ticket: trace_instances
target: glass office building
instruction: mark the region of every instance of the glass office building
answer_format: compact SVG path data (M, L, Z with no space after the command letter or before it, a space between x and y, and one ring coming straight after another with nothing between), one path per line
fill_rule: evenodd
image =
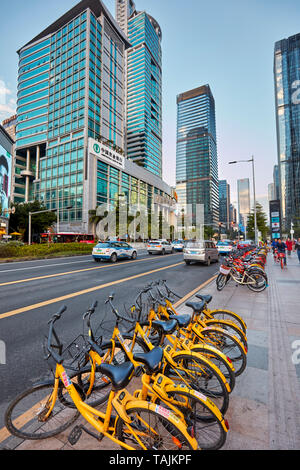
M124 148L124 53L129 44L127 39L100 0L83 0L18 51L19 59L16 146L16 154L17 176L14 201L18 202L39 199L50 209L60 208L60 221L66 224L87 222L87 212L84 208L84 198L88 191L87 171L88 163L87 153L88 139L93 138L107 142L122 152ZM21 191L19 201L16 195L17 191Z
M209 85L205 85L195 89L181 94L177 96L177 137L176 160L176 189L178 196L178 203L181 207L187 204L192 204L193 217L195 213L197 204L204 204L204 223L217 228L219 220L219 191L217 145L216 138L215 109L215 103Z
M300 33L285 39L281 40L275 43L274 56L274 72L276 117L279 184L279 194L281 202L281 209L283 228L285 230L290 230L291 222L300 223Z
M227 180L220 180L219 183L219 220L229 231L230 223L230 186L227 182Z
M151 173L146 170L137 176L132 168L115 168L115 162L125 157L125 52L130 44L125 34L100 0L83 0L29 42L18 51L19 63L16 144L14 202L27 202L38 198L49 209L59 210L59 231L91 232L88 211L105 201L113 207L117 194L123 192L123 185L129 184L133 199L134 187L138 187L138 200L142 201L145 193L154 200L150 195L158 191L159 196L168 198L172 190L164 183L151 180ZM94 166L94 155L90 150L91 142L100 147L104 146L105 152L115 155L116 159L105 160L105 154L97 154L97 162L106 161L106 178L101 177L101 164Z
M161 30L155 19L145 12L136 12L134 3L127 0L116 0L116 7L117 19L127 35L132 47L127 50L126 56L127 82L126 105L127 109L126 120L127 135L126 144L127 156L136 163L162 178L162 71Z
M250 183L248 178L243 178L245 179L241 179L237 180L237 190L238 202L239 224L241 224L245 229L246 231L247 224L247 220L250 213Z

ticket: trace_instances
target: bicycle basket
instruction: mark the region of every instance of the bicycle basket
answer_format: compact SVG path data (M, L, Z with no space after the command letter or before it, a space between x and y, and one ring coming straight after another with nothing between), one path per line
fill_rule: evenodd
M69 344L63 349L62 354L63 360L63 364L65 368L69 368L72 370L80 370L86 363L88 359L88 351L89 349L88 344L84 335L79 335Z
M220 268L220 273L225 274L223 275L228 275L231 269L230 267L223 265L221 265Z

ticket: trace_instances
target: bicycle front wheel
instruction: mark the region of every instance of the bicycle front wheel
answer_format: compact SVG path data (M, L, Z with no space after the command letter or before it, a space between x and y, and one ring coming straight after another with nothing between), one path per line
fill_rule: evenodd
M226 386L226 379L223 377L225 381L223 381L221 371L211 363L203 357L203 359L200 355L191 353L190 355L182 354L178 354L171 359L177 363L177 367L175 370L172 364L167 363L164 369L163 373L174 381L175 384L184 383L197 391L202 393L213 401L223 415L226 413L229 403L229 393Z
M217 290L220 291L225 287L226 283L226 275L220 274L219 274L216 279Z
M152 410L149 403L148 408L135 406L131 408L130 405L126 407L126 413L131 418L131 422L129 426L119 417L117 421L115 430L117 439L132 447L137 450L151 450L159 451L172 450L176 451L197 450L192 443L193 439L188 434L183 432L175 422L179 422L178 418L172 419L168 416L173 414L168 410L158 405L152 405ZM134 436L133 430L141 442L142 446Z
M58 398L56 401L54 407L49 416L47 415L52 402L52 398L54 386L53 384L47 385L37 385L25 391L15 398L6 411L5 416L5 425L11 434L23 439L38 440L49 438L54 436L66 430L78 418L80 413L76 409L64 406ZM62 393L61 389L58 393Z
M168 391L168 396L172 403L184 414L188 429L191 429L194 436L198 443L199 447L203 450L217 450L224 446L227 435L227 430L223 416L216 407L207 397L196 392L193 393L181 391L179 386L178 390ZM194 395L198 393L198 397Z
M247 327L247 326L245 322L239 315L234 312L228 310L218 309L214 309L216 310L211 310L210 309L208 318L210 316L216 319L224 320L228 320L233 322L237 324L237 326L243 330L246 335ZM205 315L205 310L204 313Z

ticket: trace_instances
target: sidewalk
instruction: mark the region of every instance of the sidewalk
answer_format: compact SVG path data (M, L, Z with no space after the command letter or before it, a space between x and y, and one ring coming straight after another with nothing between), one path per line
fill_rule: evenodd
M274 265L272 255L269 254L266 269L269 279L269 286L264 292L254 293L245 286L236 286L231 280L221 292L217 291L214 280L200 292L213 295L209 308L225 308L234 311L243 317L247 324L248 352L247 368L241 376L237 377L236 385L230 397L229 409L226 415L230 428L224 450L293 450L300 449L300 279L300 265L294 252L288 259L288 268L282 271L279 265ZM54 438L43 441L27 441L17 445L16 440L12 448L19 450L29 450L56 449L67 450L120 449L105 438L100 444L84 432L78 443L72 447L67 439L71 429ZM177 309L178 313L192 311L183 304ZM199 300L191 296L190 300Z

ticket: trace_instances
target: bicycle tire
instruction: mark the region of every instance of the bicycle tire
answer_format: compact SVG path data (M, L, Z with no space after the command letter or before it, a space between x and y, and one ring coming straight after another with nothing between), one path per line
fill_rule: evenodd
M259 273L251 273L251 276L256 276L256 279L261 279L265 280L263 281L258 285L257 286L257 281L254 285L251 281L251 283L247 283L247 287L254 292L261 292L266 289L268 281L266 274L265 276Z
M235 369L235 376L239 376L245 370L247 362L247 356L241 343L232 335L223 330L210 327L201 331L201 334L208 340L212 343L212 345L221 350L231 361ZM230 343L226 343L226 339L227 337L227 341L231 342L233 346L230 346ZM201 339L198 340L201 342Z
M201 399L199 392L193 393L182 391L180 390L168 391L168 396L174 397L176 399L176 403L183 397L182 406L176 404L176 406L184 415L188 428L193 430L193 434L198 443L199 447L203 450L219 450L225 443L227 434L222 423L224 419L219 410L214 410L215 406L204 394ZM166 407L169 405L164 402L162 406ZM188 399L188 407L184 404ZM195 396L196 393L199 396Z
M42 417L41 401L47 399L53 391L53 384L43 384L32 387L23 392L14 399L6 410L4 419L6 427L11 434L22 439L35 440L40 440L52 437L66 430L72 424L76 421L80 414L78 410L70 407L66 407L57 399L54 407L55 413L52 412L47 422L41 422ZM41 393L40 401L32 395ZM22 400L25 402L20 406L20 410L16 408L21 404ZM62 409L58 409L60 404ZM63 388L61 384L60 388Z
M214 325L215 326L223 329L227 331L231 334L236 336L246 349L248 349L248 345L246 336L244 332L234 323L227 320L222 320L215 319L211 320L206 320L205 323L208 326Z
M209 315L217 319L222 319L232 321L238 325L244 332L246 335L247 327L245 323L241 317L237 314L228 310L216 309L214 310L209 311ZM220 318L218 317L220 314Z
M189 355L180 353L172 358L176 363L182 362L182 367L180 371L182 375L182 380L171 364L166 362L163 369L163 374L171 378L174 382L187 383L190 387L206 396L213 401L223 415L226 413L229 403L229 393L221 376L209 362L206 358L200 356L192 353ZM196 371L193 377L191 377L194 366L197 365Z
M226 283L226 275L220 274L219 274L216 279L217 290L220 291L225 287Z
M228 362L229 361L224 359L223 354L221 355L219 351L215 348L209 350L201 344L193 346L192 351L199 353L207 359L213 362L220 370L226 379L230 387L230 393L232 392L235 386L236 378L235 380L235 375L234 371Z
M133 420L130 424L135 430L140 431L145 435L139 437L144 444L147 450L153 450L157 451L162 450L177 450L175 451L193 450L193 448L186 437L172 420L166 416L169 411L158 405L154 405L152 410L150 409L151 405L147 408L135 406L133 408L126 406L126 413ZM115 428L115 433L118 440L132 446L136 445L136 449L140 449L141 447L134 437L133 438L131 432L126 432L126 423L119 417L118 417ZM147 423L149 428L150 427L155 430L155 434L151 435L147 430L143 422ZM149 442L144 442L147 437ZM157 434L161 428L161 434ZM161 410L161 414L160 412L154 410Z

